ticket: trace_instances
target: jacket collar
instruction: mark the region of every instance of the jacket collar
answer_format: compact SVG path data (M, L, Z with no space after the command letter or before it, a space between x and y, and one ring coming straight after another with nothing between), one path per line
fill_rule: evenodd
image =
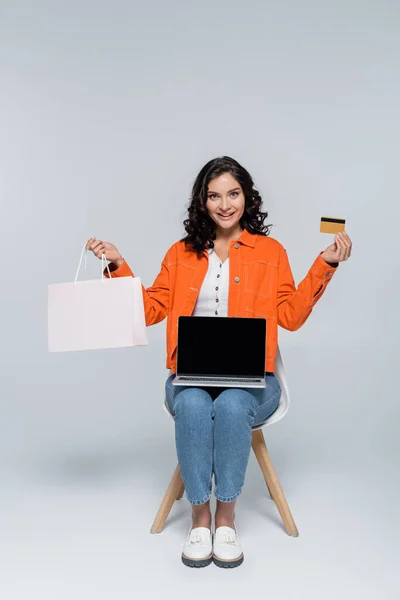
M248 229L243 229L242 233L241 233L239 238L236 240L234 240L235 243L240 242L238 243L245 245L243 246L248 246L253 249L256 242L257 235L254 233L250 233L246 230ZM203 255L207 256L209 253L209 249L205 248L203 251ZM233 240L231 243L233 244Z
M246 229L244 229L241 234L239 238L233 242L233 241L230 243L238 243L238 242L244 245L254 248L256 240L257 235L249 233ZM209 253L209 249L205 249L203 252L204 255L207 255Z
M237 241L245 245L251 247L255 248L254 247L256 240L256 234L252 234L245 229L244 229L241 234Z

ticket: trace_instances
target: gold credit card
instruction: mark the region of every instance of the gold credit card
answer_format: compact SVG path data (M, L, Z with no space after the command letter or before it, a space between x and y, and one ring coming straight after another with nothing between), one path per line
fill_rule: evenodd
M322 217L320 225L320 232L332 234L336 234L345 230L345 219L339 219L328 217Z

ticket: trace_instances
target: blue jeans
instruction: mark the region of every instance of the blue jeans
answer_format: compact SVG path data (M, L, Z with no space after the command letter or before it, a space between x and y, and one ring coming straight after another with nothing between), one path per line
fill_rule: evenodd
M266 388L223 388L174 386L171 382L175 375L169 376L165 384L167 405L174 418L177 456L188 500L192 504L202 504L209 500L212 489L212 475L214 474L214 494L218 501L230 502L236 499L242 491L251 447L252 427L262 422L272 414L278 406L281 394L281 388L273 373L266 373Z

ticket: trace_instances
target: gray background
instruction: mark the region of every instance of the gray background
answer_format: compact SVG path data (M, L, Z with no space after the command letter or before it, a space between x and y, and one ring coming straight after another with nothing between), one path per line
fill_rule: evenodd
M399 267L397 237L400 217L398 167L400 145L399 4L394 1L247 1L89 2L2 2L0 6L0 180L2 271L1 276L1 537L2 567L0 590L4 598L130 598L141 590L148 597L202 598L213 593L236 598L249 591L275 598L398 598L398 583L394 556L398 548L398 394L395 376L399 338ZM237 510L237 525L244 545L245 563L229 573L212 566L195 572L180 564L180 551L190 523L190 508L186 498L175 505L163 534L151 537L149 529L176 463L173 424L162 410L165 363L165 322L149 329L149 347L52 355L47 353L47 284L73 280L82 245L91 235L114 242L146 285L151 285L167 248L181 236L191 184L205 161L222 154L233 156L251 172L269 210L273 236L286 247L297 284L305 276L317 254L333 240L318 232L321 215L346 218L354 246L352 258L341 266L307 323L296 333L280 330L280 344L293 400L286 419L265 430L268 447L301 535L296 539L286 536L253 455ZM100 262L90 255L88 277L100 277Z

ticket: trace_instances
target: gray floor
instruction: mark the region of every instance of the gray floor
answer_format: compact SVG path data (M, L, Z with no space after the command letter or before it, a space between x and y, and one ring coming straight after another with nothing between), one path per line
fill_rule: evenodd
M203 569L189 569L180 562L180 550L189 525L190 507L185 497L175 504L163 532L152 536L149 529L175 465L173 440L167 440L162 464L157 458L159 449L153 439L154 450L143 455L137 448L121 451L20 461L3 470L1 558L0 594L5 600L39 599L133 598L139 593L147 598L169 597L194 599L209 597L213 589L216 597L238 598L247 592L288 600L297 598L322 599L353 598L392 600L399 598L398 555L399 546L394 465L374 454L368 463L354 460L348 469L344 453L335 457L326 452L298 452L279 450L276 436L271 428L269 449L300 533L299 538L291 538L285 532L274 504L270 498L254 456L250 459L245 488L237 504L237 526L244 546L245 560L240 568L225 571L212 565Z

